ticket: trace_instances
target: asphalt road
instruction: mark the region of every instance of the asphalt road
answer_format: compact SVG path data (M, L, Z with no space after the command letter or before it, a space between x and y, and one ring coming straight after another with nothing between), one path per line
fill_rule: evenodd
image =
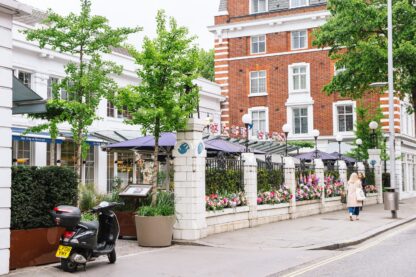
M412 277L416 276L416 224L412 223L404 226L356 247L333 252L333 256L329 258L316 261L304 266L299 267L291 273L278 275L278 276L293 277L297 276L306 277L323 277L327 276L336 277L397 277Z
M285 276L289 277L300 276L330 276L389 277L416 276L416 223L407 224L357 246L337 251L324 251L308 250L304 248L269 248L267 240L263 242L263 247L253 247L241 245L237 247L213 247L175 246L168 248L154 249L129 255L119 258L116 264L111 265L105 260L88 263L86 271L81 270L74 274L63 273L57 266L50 266L20 270L10 273L14 277L61 276L169 276L269 276Z

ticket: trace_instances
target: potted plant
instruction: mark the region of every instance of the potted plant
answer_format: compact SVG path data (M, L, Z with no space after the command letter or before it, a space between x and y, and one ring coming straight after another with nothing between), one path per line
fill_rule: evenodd
M173 193L165 191L160 191L156 193L156 203L153 205L147 205L139 208L135 217L136 228L138 243L140 246L151 247L163 247L170 246L172 242L173 228L175 221L175 215L174 198Z

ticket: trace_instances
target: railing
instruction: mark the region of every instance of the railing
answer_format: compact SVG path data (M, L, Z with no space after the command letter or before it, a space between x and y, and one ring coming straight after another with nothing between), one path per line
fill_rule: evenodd
M243 167L244 161L240 159L236 159L222 157L218 157L214 158L206 158L206 194L219 193L223 194L230 193L235 193L244 191L244 180Z
M309 164L303 161L301 161L300 164L296 164L295 167L295 174L296 178L299 178L301 176L307 176L315 173L315 166L312 162L312 164Z
M356 174L358 171L358 167L356 165L352 164L351 164L347 166L347 179L348 181L350 177L351 175L351 174L355 172Z
M337 163L327 163L325 166L325 170L324 174L325 176L329 176L334 177L335 180L338 180L340 177L339 171L339 167Z
M366 185L375 185L375 176L374 167L372 168L367 164L365 164L365 173Z
M265 161L257 160L257 183L258 183L257 187L258 191L264 192L265 191L269 191L277 189L280 189L282 185L284 185L285 180L284 179L284 163L273 163L269 157Z

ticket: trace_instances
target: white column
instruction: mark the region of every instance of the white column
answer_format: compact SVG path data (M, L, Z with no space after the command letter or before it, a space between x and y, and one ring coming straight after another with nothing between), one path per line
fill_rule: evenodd
M38 166L46 166L47 164L47 143L41 142L37 142L33 143L34 147L34 154L35 158L34 163L33 165Z
M108 170L107 159L107 152L102 150L101 147L97 147L95 160L94 164L95 170L96 183L98 190L99 193L107 193L107 174Z
M249 209L249 217L250 227L253 227L257 225L257 220L256 222L257 216L257 162L254 153L243 153L242 158L244 162L244 188L245 194L247 198Z
M197 240L207 235L207 230L205 204L205 175L206 153L202 137L202 133L205 123L200 119L193 118L189 120L186 131L177 132L177 142L173 152L174 160L174 180L175 186L174 190L175 200L176 222L173 235L174 239L183 240Z
M118 153L116 152L114 152L114 170L113 175L114 173L114 179L118 177ZM125 185L127 184L122 184Z
M0 243L0 275L9 273L9 260L10 234L9 228L10 224L11 190L11 167L12 157L11 153L12 141L11 123L12 117L12 34L12 15L6 14L0 8L0 96L0 181Z
M365 167L363 162L357 162L357 173L364 173L365 175Z
M290 212L290 218L292 219L296 218L296 189L297 185L296 182L295 167L295 163L293 158L291 157L285 157L284 160L284 171L285 185L288 186L293 197L291 198L290 203L289 214Z
M346 161L340 160L338 162L337 160L338 166L338 167L340 179L343 183L345 187L346 185L348 180L347 179L347 166L345 162Z
M324 173L324 164L322 160L320 159L315 159L315 174L319 181L319 186L320 186L322 190L321 197L321 207L324 208L325 206L325 192L324 187L325 189L324 178L325 178Z

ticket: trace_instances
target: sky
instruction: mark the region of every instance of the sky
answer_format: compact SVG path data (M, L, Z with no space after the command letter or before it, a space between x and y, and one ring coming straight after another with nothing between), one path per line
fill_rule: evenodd
M166 11L167 15L175 17L180 25L188 27L191 34L198 36L197 42L200 47L207 49L213 48L213 35L207 30L207 26L214 25L214 17L218 8L219 0L92 0L92 10L93 14L101 15L108 18L112 26L117 27L128 27L139 26L143 27L143 31L136 35L131 36L128 42L139 48L144 36L154 37L155 33L155 17L158 9L163 9ZM80 0L18 0L21 2L41 10L46 10L50 8L59 13L64 15L70 12L79 12Z

